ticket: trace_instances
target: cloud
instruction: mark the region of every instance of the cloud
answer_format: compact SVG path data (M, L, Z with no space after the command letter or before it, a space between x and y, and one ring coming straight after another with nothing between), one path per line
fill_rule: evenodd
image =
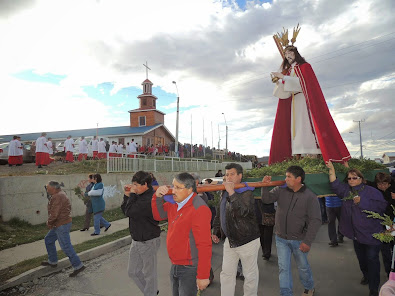
M392 150L394 134L387 136L394 125L393 113L394 69L393 49L395 45L395 32L391 31L395 25L393 0L315 1L274 0L271 4L248 0L243 8L230 1L193 0L143 1L56 1L42 0L29 5L17 5L15 1L6 1L0 14L0 76L10 85L0 90L0 96L5 99L7 108L15 108L14 101L22 102L17 109L30 124L6 124L14 119L9 113L1 117L0 124L7 127L4 133L12 133L45 130L49 123L43 120L35 120L39 109L34 106L67 106L65 114L73 114L73 120L53 120L50 125L60 129L93 127L99 118L100 126L128 125L127 112L133 98L123 99L126 117L109 111L115 108L118 113L122 103L113 103L109 97L99 102L81 90L86 86L99 86L106 81L113 84L111 96L128 87L140 87L145 77L145 69L142 64L149 61L149 79L170 97L156 102L166 113L165 122L170 131L175 134L176 87L171 83L176 80L180 98L180 142L190 142L190 117L193 117L193 142L200 143L206 139L208 144L217 146L220 133L222 148L225 142L225 114L228 127L228 145L230 150L249 154L268 155L273 124L278 100L272 96L273 86L269 73L279 68L281 59L271 36L285 27L291 29L299 22L302 28L296 43L300 52L312 66L321 85L332 115L350 150L356 153L359 148L359 137L348 132L356 130L354 120L366 119L362 129L369 155L376 156L384 149ZM11 75L31 68L36 73L60 75L65 77L58 86L16 80ZM80 109L89 108L97 104L96 118L90 114L84 117Z

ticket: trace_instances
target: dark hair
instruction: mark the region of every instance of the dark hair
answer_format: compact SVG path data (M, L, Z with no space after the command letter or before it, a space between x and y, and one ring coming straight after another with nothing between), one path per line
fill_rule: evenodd
M151 172L150 171L151 178L152 176L152 181L156 181L156 179L153 173Z
M219 169L217 173L222 172L221 168L220 171Z
M151 186L152 180L151 174L147 172L143 171L139 171L135 173L132 178L132 182L135 182L141 185L147 184L147 186Z
M238 175L241 174L243 175L243 169L241 165L236 163L231 163L225 166L225 170L236 169L236 171Z
M94 175L96 175L92 173L88 175L88 178L93 179L94 179Z
M175 176L174 179L185 186L185 188L192 188L195 193L196 191L196 185L194 177L190 174L186 172L182 173L181 173Z
M299 166L291 166L287 168L286 172L291 173L295 178L300 177L301 177L301 183L303 183L305 178L305 173L303 169Z
M296 47L292 46L287 46L284 50L284 55L286 51L292 51L295 55L295 61L300 65L306 63L305 59L301 56ZM288 70L290 67L291 66L286 58L284 56L284 59L281 68L282 66L282 70Z
M94 177L94 181L95 179L98 183L102 182L102 178L100 174L94 174L93 179Z
M209 178L204 181L207 181L210 185L213 181L213 180Z
M13 136L13 139L17 139L18 137L17 136Z
M391 176L389 174L381 172L380 172L376 174L375 178L375 182L378 183L391 183Z
M351 174L355 174L362 179L362 183L366 182L365 181L365 179L362 173L357 169L350 169L347 173L344 179L344 182L347 183L348 183L348 175Z

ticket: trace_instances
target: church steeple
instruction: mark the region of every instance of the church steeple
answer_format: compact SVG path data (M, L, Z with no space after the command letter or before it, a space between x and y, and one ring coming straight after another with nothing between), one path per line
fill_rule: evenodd
M153 95L152 94L152 87L153 83L148 79L148 70L152 70L148 67L148 62L145 62L147 63L142 65L146 68L146 78L147 79L142 82L143 88L143 94L139 95L138 98L140 100L139 105L139 109L156 109L156 103L157 97Z
M152 94L152 87L153 83L148 79L147 79L142 83L143 87L143 94L139 95L137 98L140 100L139 105L139 109L156 109L156 102L157 98L156 96Z
M148 63L142 65L146 68L146 79L142 83L143 89L143 93L137 97L139 100L139 109L129 110L130 116L130 123L131 127L152 126L159 123L164 124L164 113L156 109L156 101L158 98L152 94L152 87L153 83L148 79L148 70L152 70L148 67Z

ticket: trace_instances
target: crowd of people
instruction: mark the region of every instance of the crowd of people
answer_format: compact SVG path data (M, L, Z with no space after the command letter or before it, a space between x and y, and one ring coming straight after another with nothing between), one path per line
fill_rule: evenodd
M257 295L259 282L258 253L261 247L263 260L271 260L273 231L278 257L280 295L293 295L293 282L291 268L291 256L295 258L300 281L304 288L303 295L314 295L315 287L312 270L308 261L308 255L322 222L318 197L304 184L305 172L300 166L290 166L286 172L285 185L276 187L269 191L267 186L261 188L261 199L254 199L252 187L234 188L243 180L243 169L239 164L231 163L226 166L223 183L225 190L220 192L220 201L214 208L207 203L214 198L210 192L198 193L197 189L201 180L197 174L181 173L174 177L171 191L166 184L153 189L153 184L158 185L152 173L141 171L134 174L131 185L126 185L121 209L129 219L129 228L132 240L129 256L128 273L144 295L158 295L157 254L160 244L160 232L159 221L168 220L167 249L171 263L170 278L173 296L196 295L197 291L206 289L215 278L211 267L212 243L223 242L222 270L220 274L221 295L235 295L236 277L242 277L244 281L244 295ZM351 168L343 182L337 178L332 162L328 162L329 180L332 190L337 196L327 208L329 222L328 226L329 246L334 248L346 238L352 240L362 274L361 285L368 285L370 296L378 295L380 279L379 251L382 252L385 270L388 276L391 270L393 243L382 243L372 235L384 230L378 219L368 218L365 209L380 214L387 213L393 219L394 215L391 205L395 205L395 184L389 174L378 173L374 181L365 180L361 172ZM81 271L83 266L74 252L66 234L70 228L58 233L58 226L71 224L70 203L65 200L56 183L50 181L48 192L53 195L50 201L48 225L51 229L46 238L49 259L42 265L53 266L58 262L53 250L56 237L61 243L61 247L69 257L75 269L72 276ZM85 194L86 218L82 231L89 230L92 212L94 216L94 232L90 235L98 235L102 226L107 231L111 225L102 216L105 206L102 180L100 174L90 174ZM270 184L272 178L266 175L261 182ZM60 222L53 218L55 209L59 211ZM339 225L336 229L336 219Z
M98 139L95 135L92 140L88 142L85 138L85 136L81 136L78 140L78 145L70 134L62 145L57 146L50 136L47 139L47 133L43 132L39 138L31 144L31 154L35 159L36 167L41 168L56 160L55 155L64 162L71 163L75 161L81 161L89 159L103 159L107 158L107 154L111 157L122 157L135 158L137 154L151 156L176 156L174 143L162 145L162 144L141 145L137 143L133 139L125 145L119 142L113 141L110 143L103 138ZM216 149L195 144L191 150L191 145L179 143L178 154L179 158L208 157L215 158ZM8 154L8 162L9 166L21 166L23 163L23 144L19 136L14 136L9 145ZM235 152L227 151L222 151L225 159L236 161L249 161L247 157Z

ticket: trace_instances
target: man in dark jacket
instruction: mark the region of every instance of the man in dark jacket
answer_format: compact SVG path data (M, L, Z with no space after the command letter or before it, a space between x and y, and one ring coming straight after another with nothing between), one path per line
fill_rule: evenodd
M132 186L126 186L124 198L121 208L125 215L129 217L129 228L132 238L132 242L129 255L128 274L134 281L138 287L145 296L150 296L157 295L158 288L157 271L157 253L160 246L160 228L157 221L153 218L151 205L151 201L154 191L151 185L152 179L151 175L147 172L139 171L132 177Z
M292 253L298 266L299 274L300 279L305 290L303 295L314 295L314 283L310 266L307 259L308 252L321 224L321 215L319 202L316 195L304 185L305 172L300 166L290 166L286 172L286 187L276 187L269 192L268 187L262 187L262 201L267 204L272 203L277 201L277 210L275 220L275 224L276 244L278 256L280 291L280 295L285 296L289 296L293 295L293 286L291 268L290 267ZM271 177L266 175L262 182L271 182Z
M247 187L235 189L235 184L240 184L243 176L243 169L239 164L231 163L225 167L226 171L224 184L226 191L223 192L213 225L213 232L212 239L214 243L219 243L219 237L225 238L223 253L223 257L222 270L220 275L221 287L221 295L231 296L235 294L236 276L237 268L239 260L241 260L243 272L245 278L244 285L244 295L257 295L259 276L257 260L260 244L259 239L260 235L255 212L255 203L252 191L255 188Z

